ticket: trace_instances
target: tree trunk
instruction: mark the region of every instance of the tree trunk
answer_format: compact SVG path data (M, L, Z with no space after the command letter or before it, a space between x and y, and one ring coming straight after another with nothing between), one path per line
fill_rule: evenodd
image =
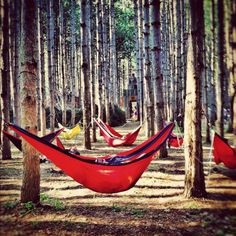
M19 57L20 39L20 31L21 15L20 17L21 2L19 1L15 1L15 24L15 56L14 75L14 104L15 116L15 120L16 124L20 125L20 102L19 95L20 97L19 88L19 76L20 78L19 71Z
M139 36L139 27L138 4L138 0L135 0L133 1L134 5L134 32L135 50L135 60L136 65L135 69L135 73L137 80L137 89L138 87L137 96L137 104L138 120L140 120L140 113L141 95L141 80L139 70L140 64L139 51L140 47Z
M152 69L153 73L154 101L154 108L155 118L154 116L155 132L160 131L164 126L164 122L163 118L164 114L164 108L163 87L163 78L161 72L161 42L160 21L160 0L154 0L150 2L151 6L151 16L152 46ZM167 151L165 147L163 147L160 151L160 157L164 158L167 157Z
M139 48L138 57L139 63L138 72L138 76L140 79L138 82L138 92L140 95L139 113L140 119L140 123L142 124L144 120L144 90L143 85L144 85L143 81L144 75L143 55L143 9L142 0L138 0L138 34Z
M181 64L181 49L182 44L181 39L181 29L182 31L181 22L181 17L180 4L180 0L176 0L175 3L175 11L176 35L176 109L175 111L177 115L180 114L181 114L181 107L182 103L181 99L182 89L182 82L181 69L182 71Z
M48 52L48 70L50 97L50 127L51 131L54 131L55 123L54 125L55 119L55 99L54 78L54 56L53 58L54 52L54 27L53 8L53 4L52 0L48 0L47 5L47 18L48 24L47 28Z
M176 31L175 27L174 10L173 1L170 1L169 13L170 15L170 36L171 34L170 41L170 46L171 70L171 95L172 93L171 99L170 106L171 104L171 109L170 116L171 120L175 120L176 118L176 112L175 114L176 108L176 57L175 53L176 49L175 50L176 44L176 38L175 40Z
M234 132L235 135L236 133L236 120L235 122L236 117L234 117L236 112L236 110L234 110L234 104L236 103L235 98L236 100L236 19L235 21L236 15L236 2L234 1L229 1L229 10L230 14L229 19L229 46L228 44L229 50L229 56L228 54L229 60L228 66L229 72L229 85L230 105L230 118L228 130L230 132ZM236 137L235 139L235 145L236 143Z
M225 74L224 69L224 7L223 0L218 0L217 8L218 16L218 74L216 82L216 104L217 112L216 129L219 134L223 137L224 135L224 116L223 112L224 106L224 78Z
M76 52L75 32L75 0L71 0L71 68L72 75L71 76L72 81L71 79L72 86L71 84L72 89L71 106L71 125L74 126L75 122L75 90L76 72L76 60L75 56Z
M28 0L23 0L22 5L23 3L22 10L23 10L22 14L21 55L21 67L20 71L21 77L21 99L22 111L21 118L22 126L29 131L37 135L37 119L36 96L37 70L36 58L37 36L37 31L36 33L37 25L36 16L37 12L36 5L36 1ZM23 140L22 144L23 158L24 156L23 165L23 181L21 191L21 202L27 202L31 201L35 203L40 202L40 172L39 157L37 152L30 144Z
M212 72L211 85L211 100L210 98L211 103L210 106L211 110L210 115L210 119L211 125L215 125L216 117L216 89L215 85L216 81L215 74L216 76L215 70L216 72L216 39L215 30L216 26L215 19L215 0L211 0L211 68Z
M3 48L3 27L4 11L4 0L0 0L0 32L0 53L1 51L0 60L0 92L2 95L2 83L3 79L2 78L3 62L2 50ZM0 96L0 145L2 149L2 130L3 126L2 121L3 123L2 105L2 100Z
M45 22L45 20L43 12L43 0L40 0L39 6L40 4L39 15L39 19L40 41L40 65L41 83L41 94L42 98L41 107L41 122L42 128L41 126L42 134L43 135L47 134L46 133L46 94L45 75L45 61L44 44L45 42L44 37L44 33L43 26Z
M90 109L89 105L90 103L89 101L90 97L88 92L86 91L89 91L89 73L90 75L89 68L89 61L88 38L88 25L87 25L89 21L88 19L90 14L86 9L87 4L89 4L88 0L81 0L81 20L80 24L81 28L81 43L82 49L81 60L82 66L81 64L82 70L82 75L81 77L84 84L83 85L83 119L84 137L83 144L85 149L91 149L90 134Z
M104 87L104 102L105 106L106 122L109 123L110 123L110 99L109 101L111 91L110 90L110 80L109 75L108 52L108 35L107 28L109 28L108 25L108 14L106 0L102 0L102 33L103 53L103 60L102 75Z
M96 134L96 124L94 120L95 117L96 119L96 102L95 97L96 99L95 92L95 73L96 65L95 67L96 59L96 48L94 43L95 41L95 29L94 25L96 25L96 22L93 21L97 20L94 16L93 7L94 9L93 1L90 0L90 19L91 37L91 41L90 39L91 47L90 45L91 51L91 58L90 56L91 62L90 61L91 69L91 115L92 133L92 138L93 142L95 142L97 141Z
M153 107L152 96L151 75L151 68L150 53L149 38L150 34L149 29L150 31L149 18L149 2L150 1L146 0L144 2L144 39L145 59L145 73L144 90L145 98L144 96L145 106L145 124L146 136L149 137L153 135L154 134L153 119Z
M3 45L2 56L3 64L1 70L2 95L1 93L2 100L2 110L3 118L6 122L10 122L10 74L9 68L10 70L9 59L9 19L8 21L9 13L9 2L8 0L4 0L4 11L2 27L3 37ZM10 144L9 140L4 134L3 138L2 147L2 158L3 160L7 160L11 159L11 155ZM8 130L7 126L4 126L3 130L8 132Z
M97 0L96 5L96 29L97 29L96 33L96 37L97 57L97 76L96 74L98 85L98 117L101 119L103 119L103 103L102 99L103 95L102 82L102 29L101 10L101 4L100 0Z
M232 82L232 84L234 80L234 82L232 90L231 104L231 113L233 129L234 137L234 146L236 146L236 81L236 58L236 2L234 1L233 0L232 9L231 21L232 31L232 39L231 43L233 59L232 64L232 68L230 72L230 79Z
M187 75L186 94L184 132L185 142L185 188L184 193L185 197L189 198L194 197L203 197L206 195L204 178L203 167L202 145L201 132L201 80L203 65L203 60L202 56L203 52L203 37L204 33L203 12L203 0L190 0L190 27L191 31L189 38L188 45L189 45L187 57Z

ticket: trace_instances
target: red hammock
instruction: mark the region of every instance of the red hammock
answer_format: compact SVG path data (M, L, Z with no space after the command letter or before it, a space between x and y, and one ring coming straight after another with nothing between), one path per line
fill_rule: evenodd
M178 147L182 146L184 140L183 137L177 137L177 134L176 136L173 132L170 136L170 138L168 140L168 146L171 147Z
M215 163L218 164L222 162L227 167L231 169L235 169L236 167L236 148L232 148L225 140L216 133L215 132L213 143L213 154Z
M13 143L18 150L22 151L22 140L19 138L11 134L6 131L3 130L3 134ZM42 137L45 140L49 142L53 142L55 138L58 139L57 137L58 137L63 130L63 129L64 128L60 129L54 132L52 132Z
M79 183L92 190L103 193L114 193L127 190L134 186L148 166L156 153L168 138L174 127L174 123L170 124L158 133L143 143L130 150L116 154L98 158L94 160L94 158L72 154L67 151L62 149L15 125L9 124L9 128L13 130L49 159L69 176Z
M133 144L137 138L138 135L141 128L141 126L138 127L133 131L123 136L117 132L112 128L108 125L101 121L97 121L95 118L94 120L99 128L100 129L100 133L103 137L106 142L107 142L109 146L115 147L120 146L129 146Z

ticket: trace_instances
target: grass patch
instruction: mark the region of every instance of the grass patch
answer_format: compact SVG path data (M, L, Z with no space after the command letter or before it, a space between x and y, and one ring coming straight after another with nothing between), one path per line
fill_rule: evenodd
M62 203L64 202L62 202L57 199L52 198L45 194L41 194L40 197L40 201L48 204L54 208L54 209L58 211L62 211L65 210L65 205Z
M18 202L16 201L10 201L12 202L7 202L3 203L3 207L8 210L14 209L18 204Z

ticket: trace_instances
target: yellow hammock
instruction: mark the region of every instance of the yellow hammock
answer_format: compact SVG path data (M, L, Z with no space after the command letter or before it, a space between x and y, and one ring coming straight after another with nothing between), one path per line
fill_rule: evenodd
M80 134L81 130L80 126L79 124L74 127L75 128L70 129L66 128L59 123L58 124L59 127L64 128L64 130L61 134L61 136L65 139L69 140L74 138L75 137Z

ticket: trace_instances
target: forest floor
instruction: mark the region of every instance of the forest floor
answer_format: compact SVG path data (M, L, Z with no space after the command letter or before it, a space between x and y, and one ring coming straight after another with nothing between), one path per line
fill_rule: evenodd
M216 167L209 157L210 145L204 145L204 163L207 197L203 199L185 199L182 194L184 187L184 158L182 149L170 149L168 158L162 159L155 159L133 188L124 192L113 194L102 194L91 191L80 185L62 173L51 163L41 163L41 205L35 206L31 203L19 204L22 175L22 154L13 149L13 159L8 161L1 161L0 172L0 235L109 235L199 235L203 236L220 235L236 236L236 171L229 170L222 165ZM131 147L122 147L114 148L108 147L101 137L98 137L98 142L92 144L93 150L81 150L82 133L77 141L62 141L69 146L77 144L82 154L100 156L110 153L114 153ZM125 126L114 128L124 134L138 126L137 122L129 122ZM143 129L138 137L137 144L145 140ZM228 134L227 138L233 138Z

